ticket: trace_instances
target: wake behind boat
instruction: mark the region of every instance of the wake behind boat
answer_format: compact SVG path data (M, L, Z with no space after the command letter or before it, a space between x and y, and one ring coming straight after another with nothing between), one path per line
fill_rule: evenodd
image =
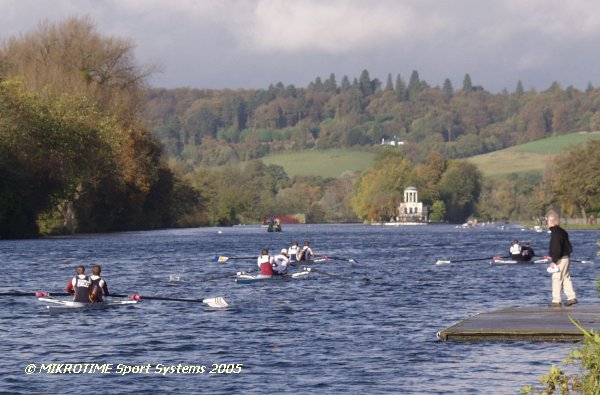
M39 297L38 300L49 304L45 305L50 313L55 313L67 311L79 311L98 310L118 306L134 305L138 303L138 300L116 301L107 301L92 303L84 303L66 300L61 300L50 297Z

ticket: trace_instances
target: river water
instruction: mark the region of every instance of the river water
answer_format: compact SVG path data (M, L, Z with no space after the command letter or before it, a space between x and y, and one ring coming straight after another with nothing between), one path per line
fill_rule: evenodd
M550 278L543 265L491 267L486 260L435 266L437 259L460 259L504 255L513 239L531 240L538 256L546 253L549 235L515 227L459 229L452 226L397 227L353 225L287 225L281 233L270 233L258 226L188 229L78 236L15 241L0 240L0 291L63 291L77 264L101 264L111 292L174 297L225 297L231 307L217 310L200 303L145 300L137 305L94 311L51 314L33 297L0 297L0 393L49 393L78 392L127 393L294 394L305 393L430 394L517 394L524 385L537 383L539 377L568 356L572 343L482 343L438 342L435 333L474 314L514 306L538 306L550 303ZM214 255L241 256L257 255L264 246L276 251L296 241L311 240L314 253L355 259L358 264L340 260L321 264L307 279L254 284L236 284L232 278L205 281L209 278L256 267L253 261L231 260L222 265L213 261ZM600 274L599 265L573 263L571 272L580 304L599 303L595 280ZM594 258L599 232L570 231L575 260ZM71 367L80 373L67 373L65 365L54 375L50 364L91 364ZM206 366L204 372L184 373L183 366ZM182 366L165 375L163 367ZM180 281L168 281L178 275Z

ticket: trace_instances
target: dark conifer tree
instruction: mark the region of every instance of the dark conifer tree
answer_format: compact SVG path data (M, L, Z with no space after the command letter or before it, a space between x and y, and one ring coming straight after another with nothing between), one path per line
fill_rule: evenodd
M359 88L362 93L364 97L371 95L373 92L371 81L368 71L366 69L364 70L363 70L360 76L359 83Z
M407 88L405 83L400 74L398 74L396 79L395 88L397 99L400 101L405 101L407 98Z
M443 90L444 94L444 95L448 100L452 98L454 92L452 84L450 80L451 79L446 78L444 82L442 90Z
M516 91L515 92L517 96L520 96L524 94L524 90L522 82L519 80L516 87Z
M417 70L413 70L411 74L408 86L408 99L411 100L411 101L415 99L420 92L422 87L420 79Z
M468 93L472 91L473 89L471 78L469 74L467 73L464 78L463 83L463 91L464 93Z
M351 85L349 79L347 75L344 75L341 82L341 89L342 91L346 91L350 89L351 87Z
M337 84L335 76L332 72L329 78L325 81L324 86L324 91L331 94L336 94L337 92Z
M388 73L386 84L385 91L389 91L394 92L394 87L391 73Z

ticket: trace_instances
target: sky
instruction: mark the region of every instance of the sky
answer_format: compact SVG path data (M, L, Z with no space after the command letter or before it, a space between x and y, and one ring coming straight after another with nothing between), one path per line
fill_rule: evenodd
M570 85L583 90L589 83L600 87L600 1L594 0L248 0L0 0L0 40L34 30L41 21L58 22L72 16L89 16L103 35L130 38L136 45L136 57L139 63L158 63L162 70L149 81L153 87L175 88L248 89L265 88L274 83L304 87L316 78L327 79L333 72L339 84L345 74L352 80L366 70L385 84L388 74L395 80L399 74L407 83L413 70L417 70L421 79L433 86L441 86L448 77L455 88L461 88L465 74L469 74L473 84L492 92L514 91L519 80L526 89L545 90L555 81L565 88Z

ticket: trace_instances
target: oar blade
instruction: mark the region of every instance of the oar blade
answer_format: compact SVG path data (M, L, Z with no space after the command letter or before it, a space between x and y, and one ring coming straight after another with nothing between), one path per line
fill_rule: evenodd
M220 263L224 263L228 261L229 259L229 257L225 256L214 256L213 260L216 262Z
M451 263L451 261L449 260L439 260L434 264L439 265L443 265Z
M209 298L205 299L204 298L202 302L213 308L225 308L229 307L229 305L225 300L223 297L215 297L213 298Z

